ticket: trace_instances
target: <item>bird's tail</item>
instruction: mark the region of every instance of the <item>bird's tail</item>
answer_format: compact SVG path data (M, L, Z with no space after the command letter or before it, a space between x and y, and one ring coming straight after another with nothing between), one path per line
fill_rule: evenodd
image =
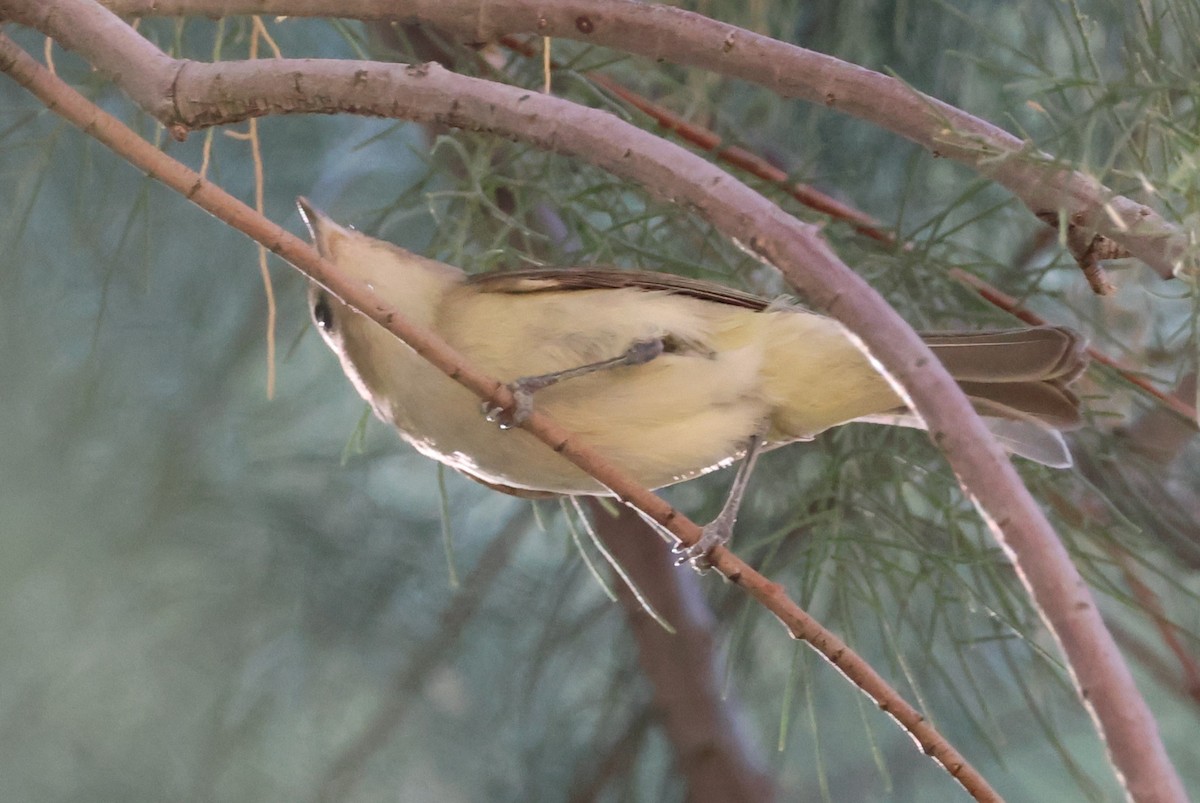
M1033 418L1059 430L1076 428L1081 424L1079 399L1066 387L1083 372L1087 364L1085 342L1078 333L1062 327L1039 327L1024 329L962 334L935 334L923 336L926 342L982 413L1017 418Z
M1080 401L1068 387L1087 367L1086 343L1079 334L1070 329L1046 326L1033 328L976 333L924 335L925 341L960 385L994 433L1010 451L1049 466L1068 467L1072 461L1058 431L1076 429L1081 424ZM864 420L916 426L918 422L905 410L898 410L867 416Z

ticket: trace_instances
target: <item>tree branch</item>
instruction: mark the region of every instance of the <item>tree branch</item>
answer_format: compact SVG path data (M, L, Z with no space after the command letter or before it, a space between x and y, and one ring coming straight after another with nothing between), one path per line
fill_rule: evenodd
M122 16L267 14L426 22L458 36L466 43L490 42L508 34L526 33L582 41L657 60L693 66L762 85L778 94L830 107L867 121L918 144L936 156L957 161L1004 186L1036 216L1062 209L1072 225L1110 238L1168 279L1179 269L1195 270L1195 253L1187 234L1144 205L1125 197L1004 130L880 73L677 8L628 0L470 0L103 0L104 4Z
M863 212L837 200L810 185L792 180L787 173L764 158L741 147L724 145L720 136L710 129L692 123L664 107L635 92L600 71L586 72L587 80L653 119L660 126L699 148L712 153L716 159L734 166L754 176L777 185L800 203L814 210L850 224L861 234L882 243L893 245L896 241L895 236L882 228L880 223ZM502 44L527 58L533 58L537 55L534 46L507 35L500 40ZM551 62L551 69L562 69L558 62Z
M59 3L52 1L43 3L14 3L0 2L0 20L7 18L42 31L55 30L54 41L64 48L88 54L88 59L94 68L112 77L126 95L145 111L158 119L171 114L172 83L180 62L161 51L120 19L110 14L98 14L90 3Z

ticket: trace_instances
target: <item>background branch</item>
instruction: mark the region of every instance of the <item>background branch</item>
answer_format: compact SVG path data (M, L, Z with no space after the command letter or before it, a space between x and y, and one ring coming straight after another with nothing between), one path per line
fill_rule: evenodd
M472 43L494 42L505 35L523 33L588 42L655 60L697 67L762 85L780 95L837 109L888 130L922 146L935 156L955 160L1004 186L1035 215L1062 209L1071 225L1109 237L1168 279L1182 265L1189 269L1194 258L1188 236L1145 205L1122 196L1000 128L920 92L894 78L678 8L624 0L562 0L549 5L537 0L190 0L105 0L105 5L123 15L272 14L427 22Z

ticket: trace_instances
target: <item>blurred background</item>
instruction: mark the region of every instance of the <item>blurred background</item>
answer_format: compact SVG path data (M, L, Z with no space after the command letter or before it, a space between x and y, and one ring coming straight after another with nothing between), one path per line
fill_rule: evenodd
M686 679L692 653L651 652L631 635L630 609L605 593L617 585L570 504L520 502L439 470L371 417L308 322L302 277L274 259L278 387L266 397L266 304L255 245L138 173L4 79L0 100L0 799L15 801L685 800L690 785L648 664ZM1012 801L1122 799L1090 722L1073 695L1057 653L1005 561L924 434L857 425L764 457L733 546L863 654ZM771 183L746 179L825 231L837 249L920 329L1006 327L1015 320L950 277L951 266L986 279L1056 323L1073 326L1163 390L1195 406L1195 293L1183 280L1164 281L1136 262L1111 266L1116 295L1093 297L1071 259L1007 193L872 126L712 75L555 40L554 92L654 127L589 77L596 70L876 218L909 249L878 242L799 206ZM1189 226L1197 210L1195 8L1172 2L801 2L691 3L695 10L883 71L1002 126ZM294 198L304 193L341 222L474 271L535 265L613 264L701 276L771 296L787 291L778 278L689 214L588 166L483 136L345 116L260 119L266 215L300 233ZM1071 439L1078 465L1068 472L1019 466L1099 597L1186 780L1200 789L1195 736L1200 712L1200 556L1194 428L1106 368L1092 368L1083 385L1090 425ZM952 801L963 793L858 691L717 576L678 579L712 663L713 705L744 760L787 800ZM540 88L542 61L496 45L475 52L413 27L263 18L284 55L445 61L461 72ZM244 200L255 194L251 144L215 130L177 144L75 56L54 51L62 77L193 168L211 151L207 176ZM245 59L252 35L248 19L143 20L139 30L176 56ZM697 521L713 516L731 477L725 471L665 492ZM43 39L9 25L5 31L40 57Z

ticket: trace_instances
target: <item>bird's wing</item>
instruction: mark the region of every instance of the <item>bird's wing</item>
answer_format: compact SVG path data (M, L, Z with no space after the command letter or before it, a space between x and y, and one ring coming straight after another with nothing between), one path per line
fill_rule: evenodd
M671 293L762 312L773 303L752 294L732 289L716 283L664 273L614 268L587 267L559 269L529 269L483 273L470 276L466 283L485 293L526 294L581 290L630 288Z

